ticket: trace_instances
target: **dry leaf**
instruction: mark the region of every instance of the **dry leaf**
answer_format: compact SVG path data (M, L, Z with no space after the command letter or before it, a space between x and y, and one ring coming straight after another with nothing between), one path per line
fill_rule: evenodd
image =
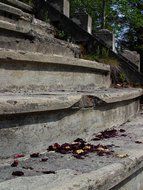
M117 156L115 157L121 158L125 158L129 156L127 153L119 153L115 154Z

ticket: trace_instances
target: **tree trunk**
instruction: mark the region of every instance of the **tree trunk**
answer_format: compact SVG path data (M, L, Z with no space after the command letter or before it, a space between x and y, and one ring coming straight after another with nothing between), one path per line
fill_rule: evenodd
M106 20L106 0L102 0L102 17L101 21L102 19L101 24L101 28L104 29L105 28Z

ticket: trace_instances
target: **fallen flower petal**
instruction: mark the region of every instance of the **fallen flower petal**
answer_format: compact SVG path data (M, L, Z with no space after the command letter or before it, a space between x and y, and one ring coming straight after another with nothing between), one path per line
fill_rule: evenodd
M24 172L20 171L15 171L11 174L14 176L23 176L24 174Z
M25 155L23 154L18 154L14 155L14 157L15 159L25 157Z
M125 131L127 130L123 129L118 130L122 133L127 132Z
M142 144L143 142L139 141L135 141L135 143L140 144Z
M74 142L86 143L83 139L79 138L78 137L75 141L74 139Z
M95 138L91 139L95 141L100 140L111 138L118 136L118 131L115 129L111 129L109 130L110 129L103 131L99 133L95 134Z
M34 153L29 156L32 158L37 158L41 155L38 153Z
M93 141L98 141L102 139L100 137L96 137L91 140Z
M124 153L120 153L116 154L116 157L121 158L125 158L129 156L128 154Z
M127 136L127 134L123 134L120 136L125 137Z
M41 162L47 162L48 160L48 158L43 158L42 157Z
M14 160L14 161L11 165L11 167L17 167L19 163L18 160Z
M47 151L54 151L58 150L61 146L57 143L55 143L55 144L48 147Z
M42 171L43 174L56 174L56 172L54 171Z
M73 153L77 154L81 154L84 153L84 150L80 149L78 150L77 150Z

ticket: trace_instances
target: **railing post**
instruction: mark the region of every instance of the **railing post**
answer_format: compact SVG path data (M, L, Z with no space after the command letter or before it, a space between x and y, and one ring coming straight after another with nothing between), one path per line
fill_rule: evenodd
M138 67L138 71L140 72L140 53L139 55L136 51L124 50L123 51L121 55L126 58L126 59L130 61Z
M89 33L91 34L92 32L92 19L90 15L85 12L76 12L73 17L72 20L77 24L80 26Z
M102 29L95 33L95 36L99 38L101 40L110 48L115 52L116 52L115 45L115 37L114 33L106 29Z
M69 0L50 0L49 3L56 9L62 13L69 18L70 16L70 5Z

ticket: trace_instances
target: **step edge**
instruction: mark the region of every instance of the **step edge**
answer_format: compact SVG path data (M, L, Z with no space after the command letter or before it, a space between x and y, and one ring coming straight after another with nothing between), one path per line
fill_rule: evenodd
M126 161L123 161L108 165L104 167L86 174L82 174L78 176L73 178L69 181L65 183L64 184L64 185L59 187L58 190L63 190L63 189L67 190L71 188L74 190L81 190L84 188L92 188L100 190L107 189L105 190L109 190L117 185L123 181L136 172L143 167L143 153L142 151L138 152L136 151L134 151L132 152L133 156L129 156ZM50 188L50 190L56 190L57 187L53 188ZM110 181L110 183L107 184L108 181ZM82 187L83 182L84 180L84 184ZM137 166L137 163L141 163L139 164Z
M64 56L57 55L55 54L51 55L47 55L40 53L33 53L18 51L13 51L11 50L7 51L0 49L0 60L7 60L20 61L35 62L48 63L64 65L70 66L74 66L86 68L89 68L100 71L101 72L105 72L109 73L110 71L110 66L106 65L102 63L99 63L94 61L82 60L84 59L71 58Z
M2 2L5 2L3 3L8 4L14 7L17 7L23 10L25 10L29 12L32 12L33 9L34 8L29 5L20 1L16 0L2 0Z
M120 95L119 91L117 97L113 95L109 96L109 100L108 100L106 95L106 100L104 99L104 95L100 94L100 89L98 93L99 94L94 94L90 95L90 92L88 95L84 94L75 94L75 93L59 95L55 94L49 95L21 95L23 96L13 94L13 95L0 94L0 115L16 114L23 113L41 112L48 111L52 111L66 109L70 109L68 108L75 109L85 109L90 108L94 109L97 105L108 104L126 101L132 100L136 98L139 98L142 93L143 95L143 90L141 89L132 89L134 90L130 90L130 95L128 91L121 90L121 97L118 95ZM125 92L125 95L122 93Z
M0 2L0 11L5 12L7 12L20 18L26 20L30 21L32 18L34 16L28 13L26 13L22 10L18 8L14 7L10 5L8 5L2 2Z

